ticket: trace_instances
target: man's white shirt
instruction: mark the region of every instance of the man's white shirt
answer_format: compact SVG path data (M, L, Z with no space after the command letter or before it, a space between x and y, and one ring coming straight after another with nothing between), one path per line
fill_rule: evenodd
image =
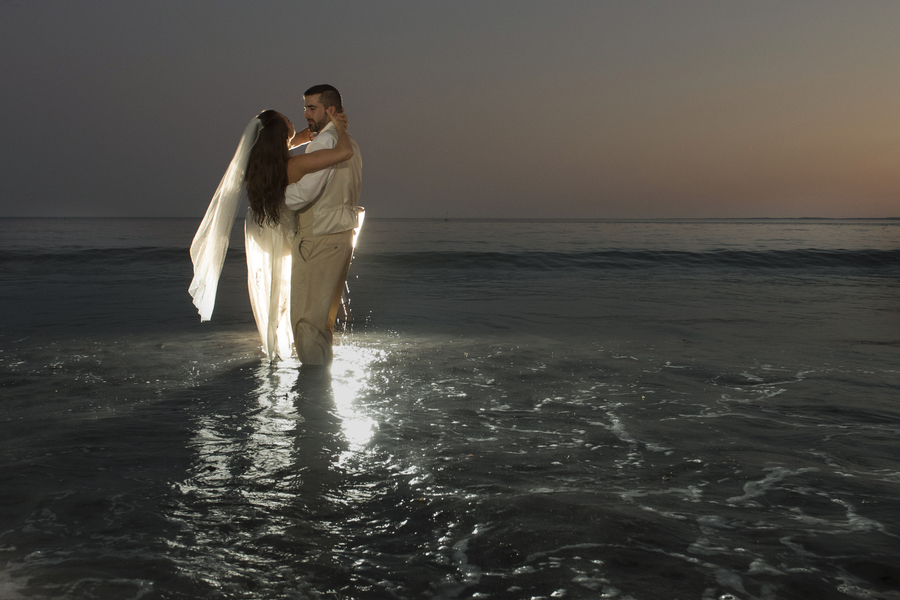
M298 210L318 199L321 195L325 187L334 175L335 169L334 166L305 175L299 182L288 185L285 192L285 203L290 210ZM328 123L324 129L305 147L305 153L309 154L318 150L335 148L337 141L337 133L332 123Z

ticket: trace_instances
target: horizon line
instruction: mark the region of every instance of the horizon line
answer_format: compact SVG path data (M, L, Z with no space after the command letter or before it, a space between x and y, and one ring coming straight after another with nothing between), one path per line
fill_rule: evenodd
M900 216L866 217L821 217L813 216L791 217L640 217L437 217L397 217L387 216L377 217L367 217L367 220L421 220L444 221L570 221L657 221L665 220L670 221L734 220L755 221L778 220L809 220L832 221L861 220L900 220ZM160 219L179 219L202 220L204 216L0 216L0 219L54 219L58 220L75 219L139 219L143 220ZM243 221L246 217L238 216L235 221Z

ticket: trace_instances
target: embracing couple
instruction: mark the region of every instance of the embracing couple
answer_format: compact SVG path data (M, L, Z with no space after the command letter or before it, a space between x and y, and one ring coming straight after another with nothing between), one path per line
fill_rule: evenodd
M245 245L251 303L263 346L269 358L289 358L294 352L305 365L328 365L332 360L333 328L339 309L355 241L364 213L358 203L361 187L361 158L358 146L346 131L347 122L339 92L331 85L317 85L304 93L304 115L310 127L298 133L289 119L275 110L262 111L246 128L233 159L214 196L190 249L195 273L189 290L204 322L210 318L230 232L242 196L246 193L250 206L245 223ZM306 144L306 153L290 157L289 149Z

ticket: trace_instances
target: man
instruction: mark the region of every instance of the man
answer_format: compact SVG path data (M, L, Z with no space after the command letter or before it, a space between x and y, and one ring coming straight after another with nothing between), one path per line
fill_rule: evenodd
M361 157L358 145L351 139L354 157L333 167L305 176L298 182L287 187L285 197L286 207L297 211L297 232L292 245L291 316L296 350L302 363L308 365L329 365L333 360L332 344L334 327L352 255L354 229L358 226L361 209L358 204L361 187ZM327 115L343 112L342 99L338 91L331 85L317 85L304 92L305 117L315 138L307 145L306 153L335 146L338 136Z

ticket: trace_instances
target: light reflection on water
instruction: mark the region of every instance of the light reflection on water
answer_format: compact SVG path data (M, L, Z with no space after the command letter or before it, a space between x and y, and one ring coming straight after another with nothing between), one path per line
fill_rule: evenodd
M354 471L365 470L366 449L376 430L376 423L359 400L361 392L367 388L371 365L380 352L351 345L337 346L332 369L305 370L295 361L261 362L244 381L253 387L244 406L229 412L230 398L222 399L222 410L198 415L193 438L189 443L195 458L188 478L175 486L181 493L168 518L181 524L182 533L174 547L181 570L217 587L225 585L249 586L248 582L270 577L266 570L278 568L287 579L305 579L319 570L327 571L344 541L349 499L357 495L351 480ZM285 567L285 553L295 557L294 566Z
M239 457L250 461L239 476L246 479L279 481L270 477L294 466L299 455L305 454L309 445L303 435L308 425L313 425L317 436L330 430L347 446L339 455L338 464L344 464L350 457L363 450L374 434L377 422L360 409L357 396L367 387L370 364L383 352L351 345L336 347L334 363L330 371L312 372L305 376L301 375L300 363L295 360L263 361L253 374L257 385L251 395L258 402L244 421L227 415L215 414L200 416L193 444L197 454L194 482L211 482L238 475L231 464ZM320 427L327 422L338 427ZM310 419L305 412L314 414Z
M344 463L351 454L359 451L371 440L377 423L359 410L357 400L360 394L366 387L371 376L371 365L382 353L372 349L348 344L336 347L334 362L331 368L333 393L337 414L341 420L342 431L350 446L348 451L343 455L340 462Z

